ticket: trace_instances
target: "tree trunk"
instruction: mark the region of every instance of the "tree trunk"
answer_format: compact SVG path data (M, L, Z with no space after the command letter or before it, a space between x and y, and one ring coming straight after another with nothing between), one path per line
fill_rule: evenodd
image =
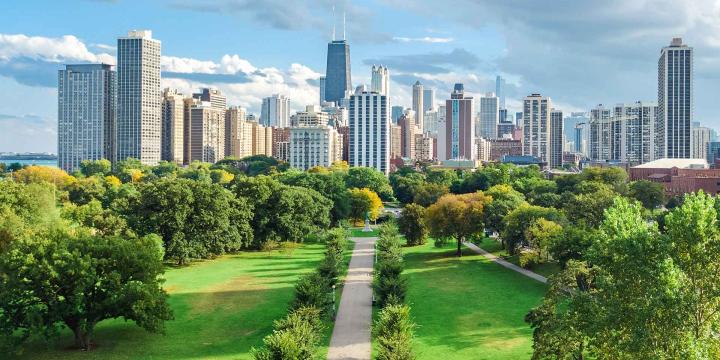
M91 348L91 336L94 326L93 324L88 324L86 329L83 329L79 321L71 328L74 334L75 342L76 347L84 351L89 351Z
M463 240L463 237L457 237L457 256L460 257L462 256L461 244Z

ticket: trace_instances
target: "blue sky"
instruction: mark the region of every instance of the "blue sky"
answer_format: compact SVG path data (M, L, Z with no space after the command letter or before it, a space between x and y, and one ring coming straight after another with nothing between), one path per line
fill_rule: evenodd
M556 0L548 2L529 0L457 0L450 2L423 0L408 1L394 0L340 1L322 0L151 0L141 1L119 0L94 1L86 0L5 0L0 19L0 151L56 151L57 93L57 71L63 64L102 61L113 62L116 39L131 29L150 29L162 42L164 86L176 87L187 94L204 85L220 88L228 97L228 102L257 112L262 97L281 92L291 97L293 107L299 109L318 100L317 79L324 72L326 48L335 21L338 38L342 33L342 11L347 13L347 37L350 42L353 84L368 83L372 63L387 64L391 74L391 103L410 106L410 85L417 80L436 89L438 100L445 99L454 82L463 82L467 91L478 94L494 90L494 77L500 73L508 79L508 105L514 112L523 96L537 91L552 97L556 107L568 112L588 109L597 104L657 100L657 53L676 35L695 48L695 119L714 128L720 127L720 105L715 99L720 89L720 6L716 0L608 0L603 2L584 0Z

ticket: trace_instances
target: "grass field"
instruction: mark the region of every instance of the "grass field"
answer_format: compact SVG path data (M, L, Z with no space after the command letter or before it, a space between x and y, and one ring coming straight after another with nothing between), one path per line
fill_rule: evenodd
M354 228L350 228L350 236L353 237L373 237L378 236L378 234L379 230L377 228L373 228L371 232L363 232L363 227L358 227Z
M170 269L165 273L166 280L165 287L171 295L169 301L174 311L175 320L167 322L166 335L150 334L131 323L120 320L111 320L99 323L95 335L96 348L89 353L67 348L73 343L70 331L63 331L59 339L49 344L39 341L27 345L25 354L20 359L195 359L252 359L250 348L261 346L263 337L272 331L273 320L281 318L286 314L288 305L293 295L293 287L299 276L314 269L322 257L324 245L311 244L296 249L270 252L250 252L197 263L187 267ZM318 352L325 354L332 329L326 331L325 345Z
M525 314L533 307L539 303L545 292L545 285L493 263L465 249L462 259L454 256L455 249L452 243L441 249L436 248L430 243L422 246L405 248L406 274L409 284L406 302L411 306L413 317L418 326L415 337L414 350L419 360L430 359L452 360L457 359L529 359L531 355L532 331L524 321Z
M490 238L485 238L480 241L476 242L476 245L480 247L486 251L504 259L505 260L519 266L519 255L509 256L506 250L502 249L500 242ZM530 270L545 277L555 274L561 270L559 264L555 261L548 262L536 265L528 270Z

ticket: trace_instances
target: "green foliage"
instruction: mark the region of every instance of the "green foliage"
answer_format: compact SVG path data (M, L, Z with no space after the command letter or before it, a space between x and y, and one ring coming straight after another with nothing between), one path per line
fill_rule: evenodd
M132 231L128 228L127 221L123 218L119 216L113 211L107 209L103 209L102 204L97 200L93 200L88 203L83 205L76 205L72 203L66 203L62 209L61 216L65 219L93 230L96 234L108 236L111 235L123 235L132 236Z
M563 270L570 260L582 260L593 242L593 239L597 237L596 230L574 225L569 225L564 227L561 235L555 238L554 242L550 246L549 250L552 258L558 261Z
M127 159L119 161L115 163L115 168L113 174L118 178L124 183L131 182L138 182L148 170L150 168L148 166L144 165L137 159L131 158L127 158Z
M600 168L602 167L589 167L584 169L580 175L580 181L585 182L594 181L603 183L609 186L615 191L624 195L627 187L627 181L628 177L626 172L622 168L616 167Z
M330 222L331 201L314 190L298 187L285 185L270 177L264 176L252 177L239 177L234 180L232 187L239 201L250 204L254 210L250 228L254 229L253 248L262 248L263 244L272 241L278 242L283 241L302 242L307 234L314 233L327 227Z
M397 232L397 228L393 225L384 225L376 244L376 248L378 260L375 267L375 275L373 283L373 288L377 303L382 307L392 304L400 304L404 301L407 291L407 279L401 276L403 268L403 259L401 241Z
M412 246L425 244L428 232L425 222L425 217L426 209L420 205L414 204L407 204L404 208L398 220L398 227L400 232L405 236L408 245Z
M412 351L412 342L415 325L411 319L409 306L405 305L396 304L398 305L389 305L382 309L377 320L374 325L374 334L378 344L378 350L376 358L380 360L413 360L415 357Z
M33 237L12 243L9 249L0 256L0 274L6 274L0 278L0 331L3 335L1 341L5 347L19 344L33 334L48 336L55 334L58 327L64 325L74 332L77 347L88 349L91 344L91 337L96 324L104 320L122 317L151 332L163 332L164 321L172 318L165 291L160 286L164 267L162 263L163 252L160 240L157 236L135 237L95 236L79 231L72 233L65 228L40 233Z
M295 310L304 307L314 307L320 311L323 317L330 315L333 311L332 288L328 279L324 277L318 272L313 272L300 278L295 287L295 296L291 304L291 309Z
M426 179L428 183L443 185L447 187L451 186L454 182L458 180L458 177L456 172L452 170L444 169L438 170L431 170L427 171L426 175Z
M340 275L344 266L344 255L347 244L347 234L343 228L336 228L327 232L324 238L326 247L325 256L318 269L319 274L323 277L328 280L330 286L337 284L339 275Z
M301 307L288 314L286 318L275 322L273 333L265 337L263 340L264 347L260 350L254 349L253 354L255 360L297 360L314 359L316 348L320 341L320 336L322 332L323 328L320 311L316 308L310 307Z
M350 209L350 194L345 182L345 173L340 171L335 171L323 173L317 173L305 172L297 170L289 170L279 175L277 179L286 185L297 186L317 191L333 202L333 207L331 213L332 223L337 225L340 221L349 217Z
M504 219L505 227L502 232L501 236L510 254L515 254L518 247L530 245L527 236L527 229L538 219L542 219L549 220L558 223L564 223L564 218L559 210L532 205L523 205L509 213Z
M253 235L250 221L253 215L251 209L246 202L234 198L232 194L219 185L185 179L163 179L149 183L143 183L138 188L138 193L129 198L124 213L132 229L141 235L153 233L161 235L165 246L166 258L176 260L180 265L193 258L205 258L239 250L250 245L253 239Z
M505 226L504 217L516 208L526 204L524 197L521 193L513 189L510 185L496 185L487 190L485 194L491 197L492 201L485 207L485 227L491 231L500 232L504 229Z
M486 206L492 201L491 197L486 195L482 192L458 195L450 194L442 197L434 204L429 207L426 212L426 223L430 232L430 235L436 238L454 238L457 242L457 255L461 257L461 243L465 239L483 232L484 228L484 211Z
M87 177L98 175L103 176L109 175L112 170L112 165L110 161L106 159L102 159L100 160L82 160L80 166L80 170L83 175Z
M396 199L401 203L406 204L412 202L418 188L425 184L425 178L424 174L415 171L407 168L401 168L406 171L400 171L390 174L389 181Z
M346 179L346 184L347 188L367 188L373 191L384 201L391 201L395 200L392 187L390 186L388 178L382 173L374 168L362 167L353 167L348 170L348 173Z
M646 180L640 180L630 183L628 195L633 198L641 202L645 208L652 210L663 204L665 196L664 195L664 188L662 184L653 182Z
M463 177L451 185L450 192L457 194L473 193L479 191L483 191L495 185L510 183L510 167L505 164L491 164L470 173L465 173Z
M449 190L447 186L445 185L430 183L426 183L415 188L415 194L413 198L413 202L422 206L425 207L429 206L435 203L438 199L444 195L448 194Z
M359 222L365 219L366 215L370 221L378 218L383 207L383 203L378 195L370 189L366 188L359 189L354 188L349 190L350 210L350 216L355 222Z
M563 208L569 220L576 224L596 228L603 220L604 211L612 205L615 198L619 195L607 184L595 181L587 181L576 185L575 194L565 193L563 200Z

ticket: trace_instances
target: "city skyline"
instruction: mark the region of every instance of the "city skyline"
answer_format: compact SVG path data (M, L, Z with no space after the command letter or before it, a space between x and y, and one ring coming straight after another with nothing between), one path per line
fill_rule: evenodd
M695 120L714 129L720 124L712 94L718 92L714 83L716 57L720 63L720 53L710 33L718 27L712 21L698 25L690 20L701 17L700 9L664 4L653 9L653 21L626 25L628 18L618 8L603 14L588 12L590 25L605 19L619 26L616 30L599 30L593 33L560 34L559 25L574 26L546 18L533 20L527 14L535 5L515 11L516 26L489 21L473 23L456 12L428 14L436 7L428 3L403 5L390 1L372 1L369 5L336 1L336 25L339 30L343 12L347 13L347 38L351 48L353 86L370 83L370 69L373 64L384 64L391 72L391 105L412 106L412 83L418 80L427 87L434 88L440 99L450 92L454 82L463 82L468 93L476 97L495 88L495 78L499 73L507 81L506 94L510 113L520 110L523 97L534 92L549 94L558 108L566 112L587 111L600 102L609 104L656 99L657 59L660 50L672 37L681 36L696 52ZM162 84L189 93L206 86L220 88L228 97L228 104L242 106L258 116L262 98L280 92L292 100L293 112L317 101L320 74L324 76L327 44L331 39L332 15L330 3L315 4L307 1L286 5L287 15L308 15L313 26L279 21L278 4L262 3L267 11L264 18L252 7L230 7L230 1L212 3L203 8L195 2L149 4L133 21L102 17L102 25L89 15L112 11L120 14L138 10L137 5L121 1L111 2L78 1L74 13L60 21L51 16L58 4L29 0L8 10L0 38L0 92L9 96L5 104L0 105L0 151L57 151L57 105L56 73L65 65L88 62L114 61L115 49L111 44L130 29L148 29L163 43ZM190 23L204 24L210 31L231 24L229 36L213 39L200 32L172 27L172 15L185 16ZM567 55L562 66L546 66L542 45ZM467 4L473 9L484 8L489 15L511 16L505 6L480 2ZM379 24L398 14L408 14L407 26L400 30ZM559 15L567 17L580 10L592 10L593 4L580 2L566 5ZM521 35L518 30L521 25L539 30L550 37L536 42L538 35ZM632 41L611 40L616 31L625 31ZM633 7L650 11L646 5L631 2L619 8ZM426 21L434 16L441 21L429 29ZM587 59L594 53L601 53L600 64ZM668 14L681 10L685 18L673 19ZM589 49L578 45L578 39L598 48ZM41 2L45 11L31 12ZM46 25L40 30L32 26L39 21ZM605 65L589 73L585 68ZM237 18L248 20L238 27ZM531 54L544 56L528 60ZM313 9L298 9L311 4ZM235 36L242 41L227 41Z

